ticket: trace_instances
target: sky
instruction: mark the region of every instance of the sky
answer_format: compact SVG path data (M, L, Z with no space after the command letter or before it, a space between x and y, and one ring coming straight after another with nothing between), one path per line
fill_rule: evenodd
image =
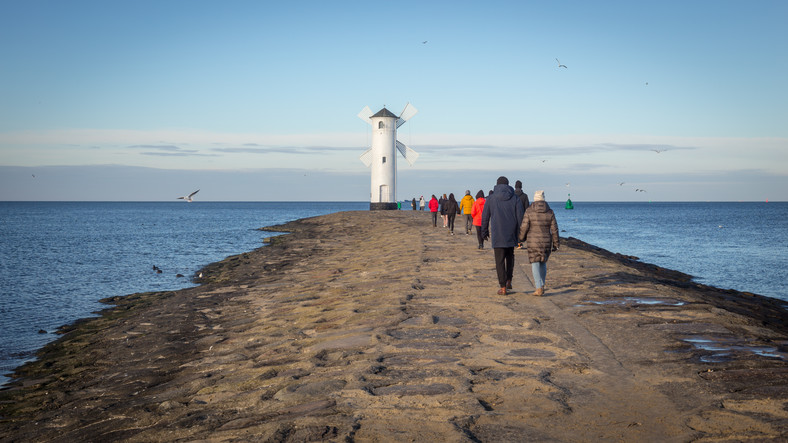
M408 102L420 111L398 130L398 139L421 155L413 166L398 159L397 199L492 189L499 175L523 182L526 193L544 189L548 201L650 201L788 201L788 1L705 0L644 2L622 1L404 1L380 3L353 1L86 1L0 0L0 201L170 201L199 189L194 201L368 201L370 192L370 172L358 158L371 144L371 127L356 116L366 106L399 114Z

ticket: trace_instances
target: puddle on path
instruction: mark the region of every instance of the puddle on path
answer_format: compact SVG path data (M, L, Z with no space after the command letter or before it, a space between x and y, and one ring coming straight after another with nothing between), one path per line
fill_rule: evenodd
M627 306L647 305L648 306L683 306L687 303L672 299L662 299L639 297L622 297L620 298L601 300L594 300L584 301L583 304L575 306L589 305L587 304L606 306L612 305Z
M732 360L739 356L754 355L767 358L779 359L784 361L788 360L788 353L780 350L780 348L773 346L765 346L749 345L743 339L703 336L691 336L681 339L686 343L691 344L695 350L703 351L703 355L700 356L700 361L707 363L718 363Z

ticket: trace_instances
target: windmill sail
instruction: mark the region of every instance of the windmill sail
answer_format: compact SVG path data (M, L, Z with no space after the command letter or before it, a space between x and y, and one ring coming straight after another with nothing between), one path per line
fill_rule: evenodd
M414 106L409 103L407 103L405 107L401 113L396 123L396 127L398 128L415 115L418 111Z
M370 167L370 166L372 162L372 149L370 148L360 155L360 160L364 163L366 167Z
M371 125L372 123L370 119L370 117L374 114L368 106L366 106L359 112L358 117L361 119Z
M419 155L416 151L408 147L397 140L396 142L396 146L398 150L409 164L412 166L415 162Z

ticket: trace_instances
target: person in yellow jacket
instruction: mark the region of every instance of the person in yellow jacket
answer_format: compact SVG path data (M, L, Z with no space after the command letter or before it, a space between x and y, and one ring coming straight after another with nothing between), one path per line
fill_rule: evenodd
M473 218L472 214L471 214L474 202L474 198L470 195L471 193L467 189L465 195L460 202L460 210L462 214L464 214L465 219L465 223L466 235L470 235L473 228Z

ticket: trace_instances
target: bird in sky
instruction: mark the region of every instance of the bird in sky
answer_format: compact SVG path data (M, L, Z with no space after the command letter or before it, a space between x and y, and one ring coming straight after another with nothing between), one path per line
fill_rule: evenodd
M193 192L187 196L182 196L177 198L180 199L182 199L188 202L193 202L193 201L192 197L197 193L199 192L199 188L198 190Z
M427 44L428 41L423 41L422 44Z
M646 190L642 189L635 189L636 192L647 192Z
M560 63L559 59L556 58L557 63L558 61L558 65L559 69L561 67L568 69L567 66Z
M622 185L626 183L625 182L621 182L617 184L619 184L619 186L624 186Z
M660 153L664 151L662 150L653 149L651 150L659 154Z

